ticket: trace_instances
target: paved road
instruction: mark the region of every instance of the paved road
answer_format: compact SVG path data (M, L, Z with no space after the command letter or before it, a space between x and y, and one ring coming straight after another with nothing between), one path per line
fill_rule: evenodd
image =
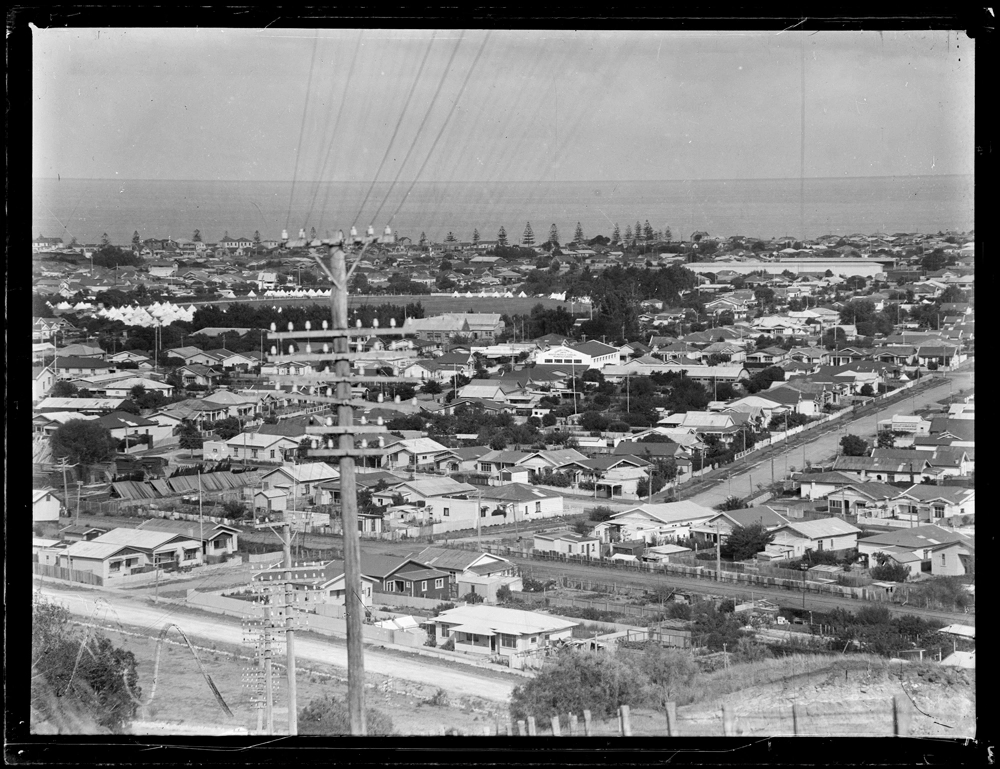
M73 614L148 630L151 637L156 635L166 621L174 622L193 639L239 645L243 644L243 631L240 623L233 618L220 615L171 611L169 606L153 606L114 593L91 590L65 590L49 585L41 585L40 593L62 604ZM452 696L469 696L507 703L515 684L502 677L477 673L474 669L446 661L423 657L408 657L404 654L390 654L370 648L365 648L365 671L433 687L445 688ZM296 657L347 669L347 651L344 642L332 639L320 641L302 635L296 639Z
M867 437L876 435L876 421L886 419L895 414L909 414L947 397L948 393L973 388L975 372L964 370L941 377L936 385L860 418L841 423L832 422L833 427L823 431L814 439L789 449L778 448L778 453L756 460L733 473L731 478L716 478L713 487L686 498L699 504L712 507L724 501L730 496L744 498L752 495L758 484L769 485L772 479L772 463L774 480L779 480L788 476L792 469L801 470L807 462L818 464L830 461L839 452L839 442L844 435L851 434Z

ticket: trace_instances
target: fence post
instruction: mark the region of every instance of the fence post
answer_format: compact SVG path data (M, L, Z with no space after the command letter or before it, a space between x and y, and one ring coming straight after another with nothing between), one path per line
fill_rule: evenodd
M536 722L534 716L528 716L527 723L527 730L529 736L536 736L537 732L536 726Z
M894 728L894 735L897 737L903 737L908 736L910 728L910 712L900 696L894 695L892 701Z
M561 736L560 722L558 714L552 716L551 723L553 735L557 737Z
M732 711L726 705L722 705L722 711L723 733L724 736L734 736L735 732L734 721Z
M517 724L518 732L519 736L526 736L526 728L525 721L518 719Z
M676 713L676 703L672 701L667 701L666 706L667 734L670 736L674 737L678 736Z
M506 734L509 736L514 736L515 732L513 720L508 715L506 722Z
M573 713L568 714L570 736L577 736L577 716Z
M619 709L620 731L622 736L627 737L631 737L632 733L630 717L630 709L628 705L622 704Z
M584 709L583 713L584 721L584 728L585 736L591 736L591 713L589 709Z
M803 720L802 716L804 715L801 709L801 705L798 703L793 703L792 708L792 713L793 735L796 736L801 736L802 732Z

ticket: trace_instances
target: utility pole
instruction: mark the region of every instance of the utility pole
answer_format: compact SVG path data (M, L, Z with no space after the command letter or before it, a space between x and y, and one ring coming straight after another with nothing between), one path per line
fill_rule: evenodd
M721 581L721 540L718 523L715 524L716 556L716 581Z
M292 584L291 531L289 522L285 521L282 534L283 546L283 564L285 569L284 592L285 625L286 631L286 668L288 695L288 735L294 736L298 734L297 727L297 700L296 677L295 634L292 612L294 598Z

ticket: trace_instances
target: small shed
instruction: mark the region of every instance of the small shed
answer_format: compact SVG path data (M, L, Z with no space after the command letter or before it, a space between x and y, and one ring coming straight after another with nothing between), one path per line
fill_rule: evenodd
M268 511L269 512L286 510L288 493L286 489L269 489L256 491L253 498L254 508Z
M33 523L48 521L58 521L62 504L52 488L34 489L32 500L32 515Z

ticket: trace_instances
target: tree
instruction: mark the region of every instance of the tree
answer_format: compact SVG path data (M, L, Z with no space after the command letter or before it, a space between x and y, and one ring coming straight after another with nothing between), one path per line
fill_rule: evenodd
M553 246L558 246L560 242L559 239L559 235L557 226L554 222L550 227L549 238L549 243Z
M879 430L876 440L876 444L877 448L891 449L895 447L896 435L892 430L886 429L884 430Z
M877 552L872 555L878 565L870 568L869 573L872 578L879 581L904 582L908 579L910 572L910 567L899 563L884 553Z
M132 250L136 252L141 249L141 240L138 232L134 231L131 242L132 246Z
M67 380L58 380L53 386L49 392L49 397L58 398L71 398L77 396L78 392L78 388L71 382Z
M68 609L39 600L34 603L32 614L31 677L30 708L32 732L43 731L40 726L54 727L58 733L126 733L128 725L136 715L141 695L134 654L114 646L101 632L81 631L70 624Z
M238 418L230 416L216 422L210 427L222 440L229 440L242 432L242 424Z
M418 242L418 244L421 250L426 250L427 244L427 238L425 233L421 232Z
M100 244L102 248L110 246L110 240L108 235L105 231L101 237Z
M470 592L463 596L461 600L466 603L470 604L474 604L483 603L485 599L480 593Z
M663 239L668 242L672 240L672 234L671 229L668 225L664 231L663 235Z
M653 240L653 230L648 220L646 220L643 226L643 239L648 242Z
M633 237L632 229L631 225L627 225L624 236L624 242L627 244L631 242Z
M202 448L204 441L196 425L188 421L183 421L178 430L180 448L189 450L189 457L193 455L193 450Z
M872 397L876 394L870 383L865 383L860 390L860 395L867 397Z
M746 504L741 498L734 496L729 496L722 502L715 506L715 509L722 511L726 511L742 509L746 508Z
M442 386L437 380L429 379L424 384L421 389L422 393L434 395L442 393Z
M856 435L850 434L841 438L840 443L841 451L844 456L867 456L869 451L869 445L864 439Z
M259 251L261 244L261 237L259 231L255 229L253 236L253 246L255 254Z
M453 233L454 232L449 231L445 238L445 243L454 244L457 240Z
M721 552L737 561L750 559L757 553L762 552L765 548L774 538L774 534L766 530L762 523L757 522L744 526L735 526L721 547Z
M612 237L612 243L617 243L621 242L621 234L620 229L618 223L615 223L613 232Z
M199 229L195 229L192 236L192 240L197 243L202 242L202 237Z
M584 243L584 235L580 221L577 223L574 235L574 241L578 243Z
M332 696L328 696L313 700L299 710L298 723L300 735L351 735L350 715L346 703ZM388 736L394 734L394 726L390 716L374 708L366 708L365 715L367 736Z
M522 240L521 244L526 247L530 247L534 245L534 237L530 222L527 222L524 232L522 236Z
M480 240L480 234L478 233L478 229L474 228L472 238L472 242L474 247L479 245Z
M498 231L497 238L498 246L502 247L506 247L508 245L508 241L507 234L505 229L502 225Z
M78 476L82 479L86 477L86 470L91 466L108 460L113 457L118 443L107 428L88 420L72 419L59 427L51 434L50 443L53 458L58 459L65 458L71 463L78 463Z

